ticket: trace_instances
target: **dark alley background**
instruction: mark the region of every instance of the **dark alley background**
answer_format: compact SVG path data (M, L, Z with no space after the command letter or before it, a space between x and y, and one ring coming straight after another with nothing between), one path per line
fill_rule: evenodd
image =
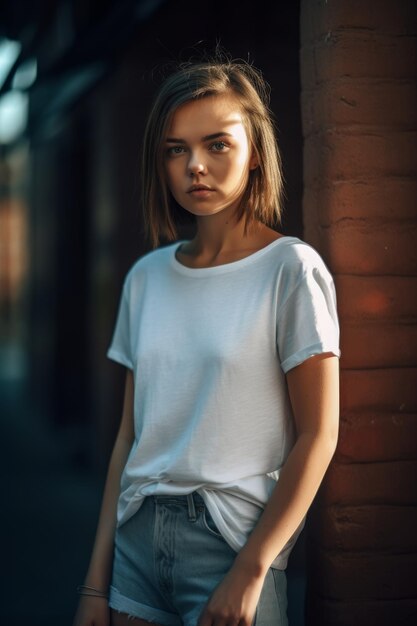
M233 56L250 60L263 72L272 89L271 106L277 120L279 142L283 155L286 192L283 232L302 237L302 139L300 106L299 29L299 3L281 0L274 3L224 0L198 6L187 0L92 0L22 1L1 3L0 14L0 450L3 503L2 528L3 546L0 622L8 626L70 626L76 605L76 586L83 582L94 535L105 472L121 410L124 369L106 359L105 354L111 338L123 277L136 258L146 250L140 219L138 164L145 117L156 87L173 62L210 53L218 42ZM304 625L305 559L303 534L289 566L290 626Z

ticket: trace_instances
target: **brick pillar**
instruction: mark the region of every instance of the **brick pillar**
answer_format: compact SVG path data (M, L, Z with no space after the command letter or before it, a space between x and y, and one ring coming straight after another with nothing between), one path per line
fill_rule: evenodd
M417 193L417 98L415 81L417 61L417 5L414 0L301 0L301 58L304 149L304 237L320 251L336 279L342 336L341 423L339 446L311 513L308 534L309 558L307 626L373 626L417 624L417 388L417 218L415 208Z

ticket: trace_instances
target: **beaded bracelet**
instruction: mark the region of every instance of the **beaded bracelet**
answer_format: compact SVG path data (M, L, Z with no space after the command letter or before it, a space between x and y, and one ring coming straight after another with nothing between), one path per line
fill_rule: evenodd
M79 585L77 588L77 592L81 595L97 597L108 598L108 594L104 592L89 586L85 585ZM84 590L89 590L87 591L82 591Z

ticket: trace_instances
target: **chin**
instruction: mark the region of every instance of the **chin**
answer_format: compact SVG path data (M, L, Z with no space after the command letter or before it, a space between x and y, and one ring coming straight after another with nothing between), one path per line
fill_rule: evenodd
M205 210L199 211L189 211L190 213L196 217L209 217L217 214L221 212L222 211L221 209L217 211L203 211Z
M185 211L197 217L201 217L214 215L219 213L225 210L228 206L223 206L216 208L206 206L202 205L201 207L196 206L190 207L183 207Z

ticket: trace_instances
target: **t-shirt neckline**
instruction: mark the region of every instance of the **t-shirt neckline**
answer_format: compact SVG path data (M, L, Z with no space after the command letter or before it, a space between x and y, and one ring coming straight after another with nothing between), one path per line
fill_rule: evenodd
M211 267L191 268L182 264L176 257L176 252L183 243L188 243L190 240L181 240L175 243L171 248L171 265L178 271L183 274L190 276L198 276L219 274L236 270L251 264L266 253L277 246L283 241L287 241L295 238L285 235L278 238L257 251L241 259L231 262Z

